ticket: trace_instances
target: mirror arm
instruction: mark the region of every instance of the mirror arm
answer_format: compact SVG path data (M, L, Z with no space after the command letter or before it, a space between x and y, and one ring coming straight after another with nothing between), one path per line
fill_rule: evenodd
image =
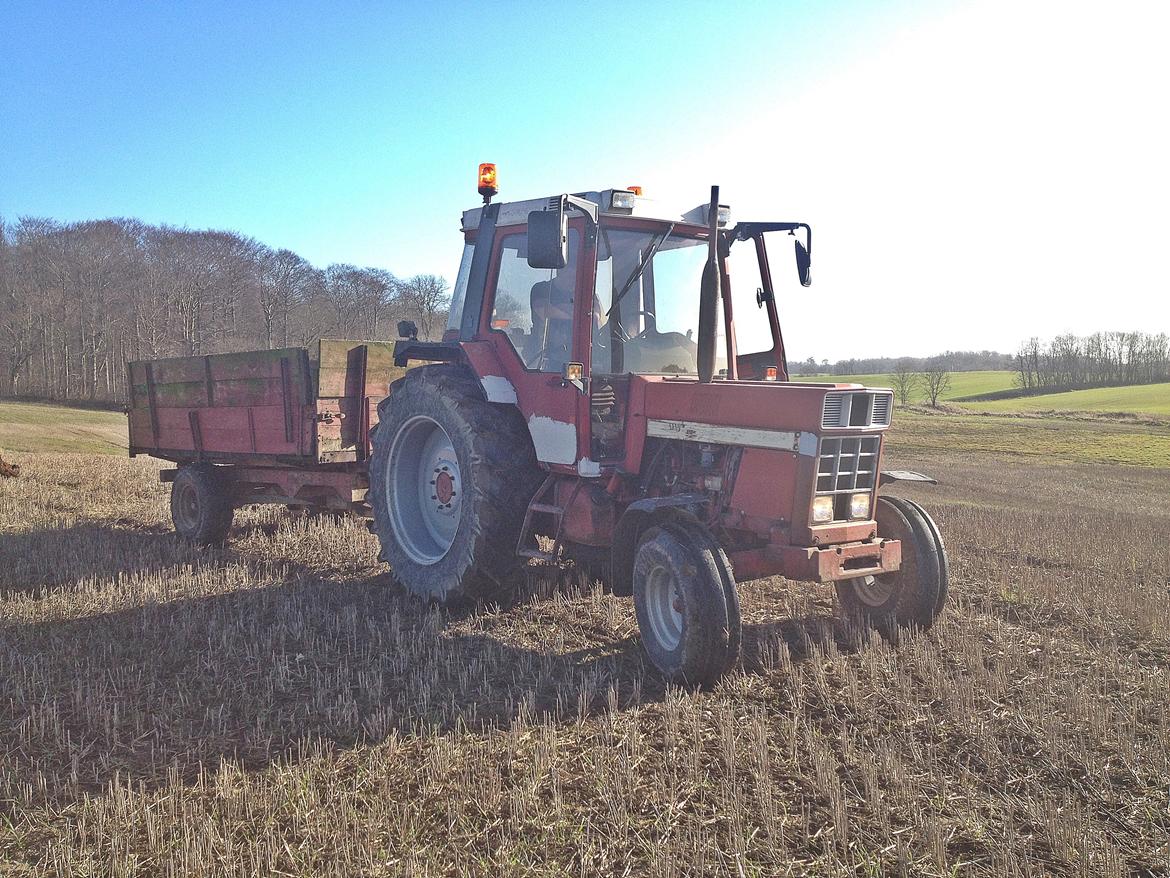
M598 206L592 202L574 195L561 195L562 204L567 207L572 207L582 212L592 223L595 228L598 224Z
M796 227L804 229L806 242L805 245L806 252L811 263L811 228L808 224L800 223Z

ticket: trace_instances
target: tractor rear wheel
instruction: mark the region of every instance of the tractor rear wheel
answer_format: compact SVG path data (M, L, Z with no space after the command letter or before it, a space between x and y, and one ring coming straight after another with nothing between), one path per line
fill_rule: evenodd
M877 576L869 576L837 582L838 600L848 615L872 624L885 633L892 634L899 628L928 629L944 608L948 589L949 567L939 529L921 506L906 499L882 496L878 498L875 514L880 537L900 540L902 545L902 564L898 571Z
M234 512L226 480L213 466L198 464L189 464L180 467L172 483L170 501L171 514L175 529L179 535L196 544L205 546L221 543L225 540L230 529Z
M374 511L374 527L382 546L381 558L389 563L394 576L410 593L444 604L498 598L515 584L520 566L516 548L525 512L541 478L529 436L519 411L483 401L478 383L461 367L445 364L414 368L392 386L390 395L379 405L379 423L372 435L369 500Z
M635 608L643 643L649 658L670 683L706 687L711 686L737 661L741 636L738 599L731 570L724 553L701 526L688 527L685 523L670 521L643 532L634 556L633 589Z

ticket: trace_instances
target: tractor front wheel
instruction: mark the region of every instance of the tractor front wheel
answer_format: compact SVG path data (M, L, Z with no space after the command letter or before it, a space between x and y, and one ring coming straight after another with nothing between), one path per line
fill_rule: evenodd
M740 614L734 579L725 554L701 526L679 521L650 528L640 537L633 564L633 595L640 632L648 656L669 682L685 685L710 687L737 661L740 642Z
M881 538L901 540L902 563L899 571L837 582L838 598L847 615L873 625L885 633L893 635L898 628L928 629L941 613L947 599L949 567L942 539L935 523L919 504L902 498L882 496L878 498L875 516Z
M180 467L172 483L170 502L172 520L178 534L193 543L204 546L222 543L226 538L231 526L234 511L229 490L224 478L212 465L189 464Z

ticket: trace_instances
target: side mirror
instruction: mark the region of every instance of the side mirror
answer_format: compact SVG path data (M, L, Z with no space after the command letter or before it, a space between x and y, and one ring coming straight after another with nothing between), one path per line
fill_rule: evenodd
M398 322L397 328L399 337L401 338L416 339L418 331L417 326L414 321L406 320Z
M527 263L531 268L560 270L566 266L568 259L568 224L563 198L555 208L530 212L528 217L527 252Z
M801 285L807 287L811 285L811 278L810 265L811 259L809 251L798 238L795 242L795 255L799 278Z

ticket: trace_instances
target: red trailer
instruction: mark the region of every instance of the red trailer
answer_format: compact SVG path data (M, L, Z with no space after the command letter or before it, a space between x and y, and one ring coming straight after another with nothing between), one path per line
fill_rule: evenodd
M180 468L162 470L161 480L172 483L172 512L178 532L202 544L224 539L235 507L255 503L272 503L368 515L366 465L370 450L370 429L378 420L378 403L388 395L390 383L405 371L393 366L393 342L321 340L314 355L302 348L293 348L133 362L129 364L131 396L128 410L130 455L145 454L175 462ZM211 502L200 502L199 492Z

